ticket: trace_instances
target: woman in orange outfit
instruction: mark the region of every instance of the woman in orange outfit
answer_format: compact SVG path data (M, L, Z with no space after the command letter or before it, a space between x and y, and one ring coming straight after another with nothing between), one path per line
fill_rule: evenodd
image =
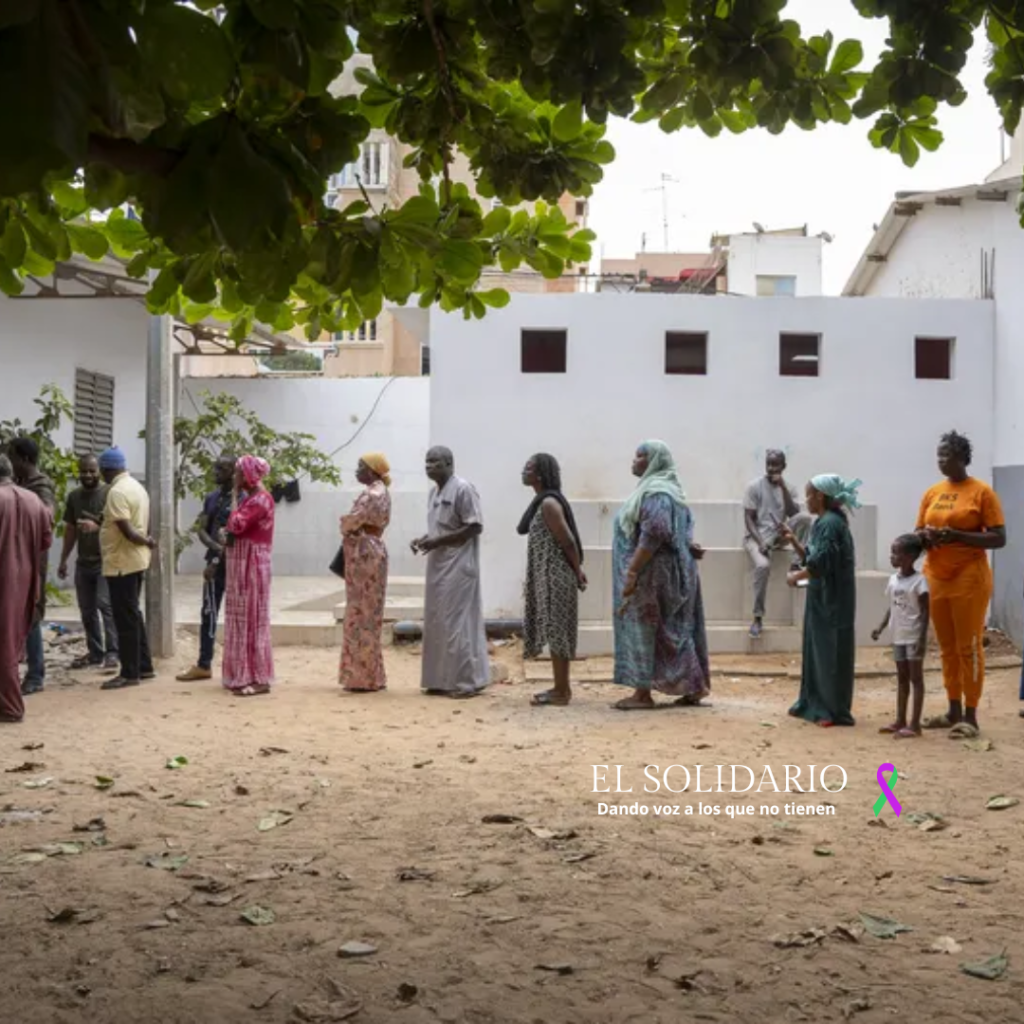
M937 452L939 469L947 479L929 489L922 499L916 528L928 552L924 570L931 594L931 616L941 651L944 683L949 701L948 713L928 719L925 728L952 729L952 736L976 736L978 731L977 710L984 682L983 632L992 591L992 576L987 552L1006 546L1005 524L1000 501L992 488L967 474L972 456L971 442L953 430L941 437Z

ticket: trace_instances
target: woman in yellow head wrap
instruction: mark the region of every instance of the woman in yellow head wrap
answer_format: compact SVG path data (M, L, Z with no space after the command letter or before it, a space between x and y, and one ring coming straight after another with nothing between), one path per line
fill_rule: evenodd
M386 686L381 640L388 573L388 554L383 535L390 522L391 501L388 489L391 482L390 467L385 456L379 452L363 455L358 464L356 478L365 488L355 501L349 514L341 517L341 531L343 537L346 587L342 653L338 680L345 690L356 692L383 690Z

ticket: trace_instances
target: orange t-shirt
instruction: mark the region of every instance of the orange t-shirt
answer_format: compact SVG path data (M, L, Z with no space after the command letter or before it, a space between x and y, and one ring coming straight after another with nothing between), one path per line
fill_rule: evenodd
M929 489L923 496L917 522L917 529L927 526L937 529L947 528L967 532L978 532L1004 526L1005 522L999 497L990 486L972 477L968 477L960 483L942 482ZM951 544L928 550L926 566L926 574L940 580L952 580L963 570L974 563L987 560L988 554L986 550L961 544Z

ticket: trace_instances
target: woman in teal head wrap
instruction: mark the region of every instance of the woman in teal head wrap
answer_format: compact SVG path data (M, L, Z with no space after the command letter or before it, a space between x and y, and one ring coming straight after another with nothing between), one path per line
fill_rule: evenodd
M711 690L703 607L696 560L704 553L693 542L693 522L670 450L662 441L647 441L639 447L633 462L633 474L639 478L638 485L619 511L614 529L613 562L615 661L614 681L635 691L615 705L620 710L653 709L652 689L678 697L677 704L694 705Z
M801 684L799 697L788 713L825 727L855 724L851 711L854 684L856 587L854 546L845 511L860 507L857 495L861 480L847 481L834 474L815 476L806 487L807 509L817 518L805 549L787 528L783 530L801 558L803 567L789 575L790 586L795 586L802 580L808 580L804 622Z

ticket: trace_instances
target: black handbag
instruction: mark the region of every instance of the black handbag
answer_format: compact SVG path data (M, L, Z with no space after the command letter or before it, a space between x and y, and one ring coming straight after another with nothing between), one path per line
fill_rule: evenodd
M329 565L330 572L343 579L345 576L345 562L344 543L342 542L334 558Z

